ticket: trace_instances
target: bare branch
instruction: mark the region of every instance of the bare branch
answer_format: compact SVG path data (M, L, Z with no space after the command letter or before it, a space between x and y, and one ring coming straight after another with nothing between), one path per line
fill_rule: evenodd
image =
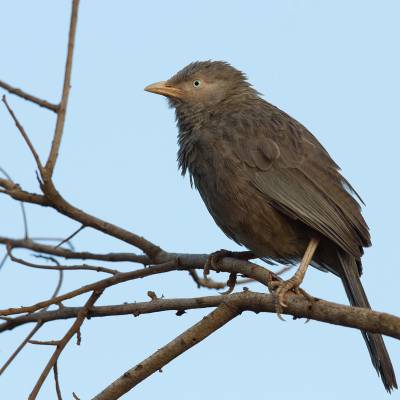
M95 290L101 290L119 283L141 278L156 274L196 268L202 269L209 255L204 255L176 254L168 253L170 259L165 263L134 271L123 273L119 273L111 277L87 285L50 300L42 301L31 306L16 308L12 308L0 310L0 315L5 316L9 315L34 312L40 309L80 295ZM229 272L235 272L250 277L267 286L274 279L279 279L270 271L253 263L245 261L229 258L225 258L221 260L218 271Z
M59 243L54 247L56 248L60 247L64 244L68 242L79 233L86 227L85 225L81 225L81 227L79 228L66 238L64 239Z
M56 392L57 394L57 398L58 400L62 400L61 388L60 388L58 372L58 366L56 361L53 367L54 376Z
M25 338L15 350L9 357L0 369L0 374L1 376L4 372L13 361L16 357L26 345L39 329L43 326L43 322L38 322Z
M60 342L59 340L39 341L41 340L29 340L30 345L31 344L38 345L57 346L61 343Z
M211 289L221 289L225 288L226 284L225 282L218 282L213 280L209 278L207 279L199 277L199 276L195 270L189 270L189 274L197 285L199 287L197 288L203 287Z
M32 250L41 253L62 257L66 259L80 259L84 260L88 259L104 261L119 262L132 262L147 265L151 263L151 261L147 255L137 255L133 253L110 253L100 254L88 252L77 252L62 248L57 248L36 242L32 240L15 239L3 237L0 236L0 243L5 244L10 243L13 248L20 248ZM44 240L44 238L40 238L36 240Z
M77 332L86 318L90 309L96 301L101 295L102 291L95 290L92 294L79 314L73 325L71 327L60 341L56 348L56 349L45 367L36 384L29 396L27 400L32 400L36 399L37 395L47 376L50 371L54 366L57 361L59 356L69 341Z
M59 106L57 105L41 99L35 96L31 95L20 89L14 87L10 85L5 82L0 80L0 87L8 91L8 92L26 100L34 103L40 106L41 107L48 109L56 113L58 112Z
M24 238L27 239L29 235L28 230L28 224L26 212L25 208L25 204L23 202L19 202L20 206L22 215L24 230ZM12 178L11 177L4 169L0 167L0 171L9 181L13 182ZM0 264L0 268L1 270L1 266Z
M35 149L30 139L25 130L17 118L15 114L9 105L6 99L6 95L2 95L2 100L6 107L14 122L30 150L36 162L38 168L42 173L43 167L41 163L40 158Z
M37 194L28 192L21 189L18 185L11 181L4 179L0 178L0 187L2 187L6 190L4 192L11 197L16 200L23 202L35 204L46 207L50 205L48 201L44 196Z
M36 256L47 259L56 263L56 265L45 265L29 262L20 258L18 258L12 254L12 246L9 242L7 245L7 251L9 256L11 260L22 265L27 266L32 268L61 271L62 270L69 271L86 270L106 273L114 275L118 274L120 272L117 270L99 266L93 266L85 264L79 265L60 265L53 257L43 256L42 255Z
M203 287L211 289L223 289L227 286L227 282L219 282L207 277L208 278L203 278L199 276L195 270L189 270L189 274L197 285L198 288ZM239 279L236 281L236 285L242 285L255 282L255 280L250 278L242 278L244 279Z
M4 372L25 346L41 327L43 326L44 322L39 319L36 324L35 326L28 334L22 342L17 348L11 355L0 369L0 375ZM58 279L56 287L51 297L51 299L55 298L59 292L61 288L63 279L63 271L59 271L59 279Z
M64 80L62 96L59 108L57 112L57 118L54 136L49 156L45 166L47 177L51 178L57 159L63 133L70 89L72 65L75 41L79 4L79 0L73 0L70 23L68 45Z
M51 206L62 214L86 226L89 226L108 235L115 237L140 249L150 257L155 262L163 256L162 250L156 245L142 237L124 229L93 216L75 207L66 201L58 192L55 188L51 180L45 180L42 189L44 190L45 196L40 195L27 192L23 190L17 185L10 181L0 178L0 187L5 188L8 195L17 200L44 206Z
M4 265L8 258L8 254L6 253L3 257L0 262L0 271L1 269Z
M163 253L160 247L140 236L134 233L113 224L100 219L87 213L82 210L75 207L64 199L55 188L52 181L46 179L44 182L43 189L44 193L54 209L74 220L79 222L83 225L90 227L128 243L140 249L152 259L154 263L157 262L163 262L162 257Z
M241 310L229 303L223 303L216 309L207 316L163 347L157 351L151 356L127 371L95 397L92 400L112 400L117 399L155 372L159 370L171 361L201 341L240 314Z
M48 306L52 304L56 304L68 299L78 296L82 294L96 290L102 290L110 286L126 281L145 277L150 275L167 272L180 268L171 262L159 265L125 273L119 273L111 277L84 286L80 288L54 298L37 303L31 306L16 308L11 308L3 310L0 310L0 315L6 316L9 315L33 312Z
M292 294L288 299L289 304L284 313L297 318L304 318L337 325L354 328L374 333L378 333L400 339L400 317L363 308L347 306L319 299L310 306L310 302L306 298ZM223 302L231 301L243 311L265 312L276 313L274 295L246 291L229 295L208 296L193 298L167 299L159 299L146 302L126 303L118 305L98 306L91 309L89 314L90 318L123 315L131 315L138 316L142 314L154 313L166 311L181 311L219 306ZM13 329L24 324L40 321L47 322L65 319L76 318L83 307L65 307L52 311L41 311L9 319L0 325L0 332Z
M202 340L210 334L246 309L258 312L267 309L275 313L275 303L273 296L247 292L231 295L214 310L211 314L166 345L144 361L127 371L94 398L92 400L112 400L117 399L153 373L163 367L175 358ZM311 308L307 300L300 296L292 295L288 300L288 306L285 310L285 314L290 314L296 317L302 317L311 318L312 314L316 320L349 326L375 333L383 333L400 339L400 318L384 313L377 313L373 311L356 307L350 307L326 302L321 300L314 303ZM382 325L387 329L384 333L381 329ZM326 315L327 307L331 309ZM248 301L253 298L253 304Z
M45 179L42 186L45 196L40 195L27 192L23 190L17 185L10 181L0 178L0 187L5 188L7 194L13 198L20 201L46 206L51 206L62 214L86 226L91 227L106 234L114 237L132 245L140 249L151 258L153 262L163 262L163 252L160 247L140 236L127 230L93 216L75 207L66 201L58 192L51 181L44 176Z
M216 307L222 302L226 300L228 296L210 296L194 298L172 299L160 299L147 302L125 303L120 305L100 306L92 308L89 314L90 318L123 315L131 315L138 316L144 314L166 311L182 311L192 309ZM51 311L41 311L13 318L7 317L6 321L0 325L0 333L9 330L13 329L24 324L39 321L48 322L65 319L76 318L82 307L64 307Z

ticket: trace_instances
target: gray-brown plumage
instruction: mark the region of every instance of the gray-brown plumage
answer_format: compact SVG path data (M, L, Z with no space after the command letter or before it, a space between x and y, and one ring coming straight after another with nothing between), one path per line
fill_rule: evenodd
M171 106L175 107L179 136L178 162L183 174L188 172L213 218L226 235L264 259L290 264L296 263L301 260L311 239L320 240L312 261L312 265L323 270L328 270L341 278L351 304L355 306L370 307L359 278L362 272L361 259L363 248L371 244L368 227L362 216L355 191L340 173L339 168L316 138L302 125L284 112L262 99L247 81L245 75L225 62L193 62L166 82L161 82L148 86L146 90L167 96ZM394 371L381 335L362 332L370 353L372 361L388 392L397 387Z

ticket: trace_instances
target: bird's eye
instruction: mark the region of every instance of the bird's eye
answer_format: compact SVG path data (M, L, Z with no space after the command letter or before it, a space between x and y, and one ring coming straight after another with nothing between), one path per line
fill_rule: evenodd
M201 81L199 80L195 80L193 81L193 85L195 88L199 88L201 85Z

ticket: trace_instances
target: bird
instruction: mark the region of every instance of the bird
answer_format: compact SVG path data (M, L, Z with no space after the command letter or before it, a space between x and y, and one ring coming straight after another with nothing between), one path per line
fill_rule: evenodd
M276 294L278 307L286 307L285 298L289 291L300 293L299 288L309 265L340 277L351 306L371 308L361 281L363 248L371 245L369 228L361 213L361 198L342 174L339 167L313 134L294 118L270 103L250 84L245 74L225 61L193 61L167 80L148 85L144 90L167 97L170 108L174 108L178 130L178 164L182 175L189 174L191 185L196 187L215 222L227 236L259 258L269 262L300 266L291 279L277 283ZM395 373L388 353L381 335L362 331L372 362L387 391L397 388Z

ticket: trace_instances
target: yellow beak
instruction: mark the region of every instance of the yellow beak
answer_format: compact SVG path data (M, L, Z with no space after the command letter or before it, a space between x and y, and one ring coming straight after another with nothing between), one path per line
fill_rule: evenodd
M159 81L161 82L154 83L145 87L144 90L150 92L157 94L163 95L169 97L173 97L178 98L182 97L183 93L184 92L180 89L171 85L169 85L167 81Z

